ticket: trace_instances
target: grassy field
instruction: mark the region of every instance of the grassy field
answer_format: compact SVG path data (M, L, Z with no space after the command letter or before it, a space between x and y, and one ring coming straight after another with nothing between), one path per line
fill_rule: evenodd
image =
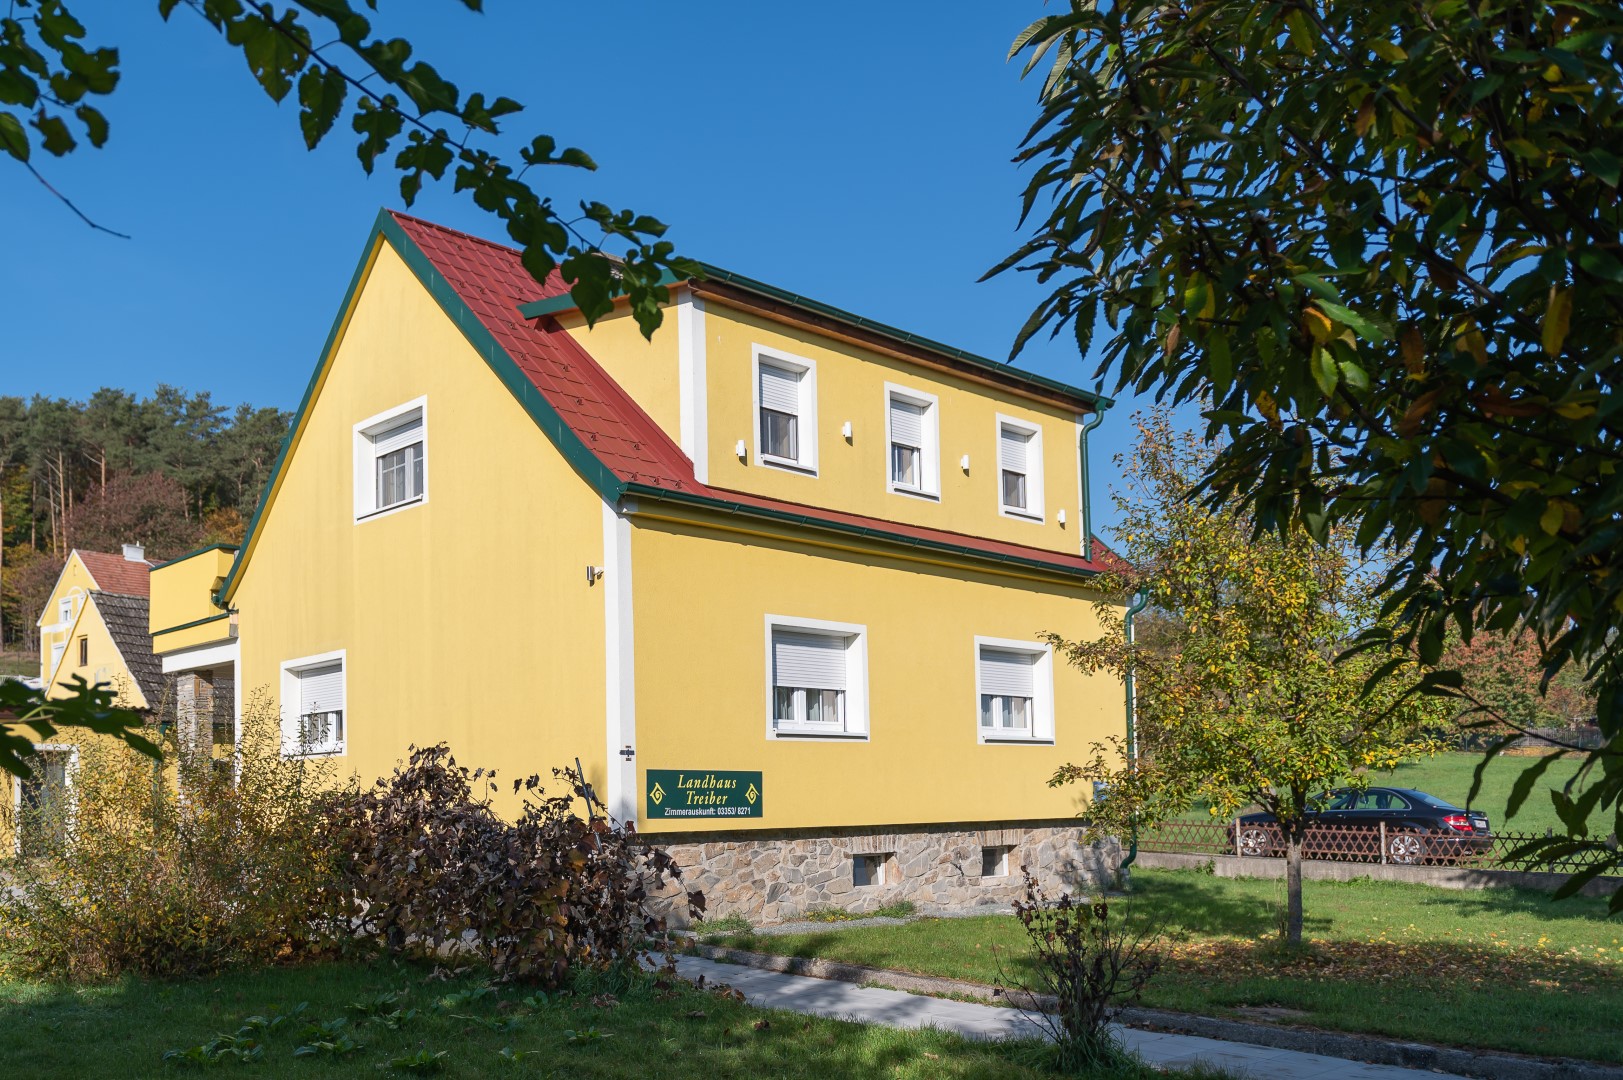
M1623 1062L1623 1031L1614 1020L1623 1008L1623 919L1606 919L1603 900L1552 901L1545 894L1501 889L1466 892L1366 881L1304 883L1308 946L1299 952L1284 950L1273 941L1284 896L1279 882L1223 879L1192 872L1142 870L1134 873L1133 917L1149 919L1167 932L1166 965L1147 991L1145 1004L1215 1015L1240 1015L1260 1006L1300 1011L1284 1021L1447 1044ZM1002 972L1017 983L1024 976L1027 951L1022 929L1010 916L920 920L896 927L837 928L792 936L729 935L716 940L737 947L994 983Z
M574 1078L779 1077L830 1078L869 1076L1032 1080L1043 1075L1048 1051L1035 1043L983 1044L936 1032L905 1032L754 1009L713 993L646 983L617 997L582 992L524 1005L528 990L503 989L469 1001L455 999L484 985L476 979L426 982L422 968L348 965L246 972L198 982L149 982L132 979L94 988L0 983L0 1076L47 1080L182 1075L206 1069L199 1063L163 1059L166 1052L202 1046L221 1032L231 1036L252 1019L286 1015L304 1002L303 1012L254 1037L264 1047L246 1075L273 1077L404 1076L426 1071L442 1077L565 1076ZM295 1056L297 1048L321 1043L330 1047ZM304 1033L304 1028L333 1024L331 1033ZM238 1060L228 1053L218 1065L233 1071ZM406 1060L416 1055L435 1064L414 1068Z
M37 676L39 672L40 661L37 655L22 653L0 652L0 676L15 675Z
M1581 759L1576 757L1555 760L1514 817L1507 820L1505 811L1512 786L1521 773L1539 760L1533 756L1505 755L1492 758L1484 775L1484 786L1472 806L1488 813L1495 831L1542 834L1548 829L1564 834L1564 829L1550 801L1548 790L1561 787L1577 772ZM1469 752L1448 752L1373 775L1371 783L1420 789L1460 806L1466 806L1474 772L1483 755ZM1612 831L1611 817L1598 811L1590 819L1591 830L1601 837ZM1178 820L1207 821L1213 820L1203 807L1197 807Z

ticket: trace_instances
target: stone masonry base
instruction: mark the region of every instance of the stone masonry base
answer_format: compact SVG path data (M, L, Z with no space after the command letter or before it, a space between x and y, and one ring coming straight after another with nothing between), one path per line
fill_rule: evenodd
M1022 894L1021 866L1029 866L1044 889L1053 895L1098 887L1111 881L1120 853L1116 843L1085 844L1080 827L1074 822L1001 823L995 829L959 824L851 829L660 834L650 837L668 850L683 869L683 886L703 891L710 920L736 914L756 924L790 921L822 907L865 913L906 899L925 912L1010 904ZM983 876L983 867L1007 872Z

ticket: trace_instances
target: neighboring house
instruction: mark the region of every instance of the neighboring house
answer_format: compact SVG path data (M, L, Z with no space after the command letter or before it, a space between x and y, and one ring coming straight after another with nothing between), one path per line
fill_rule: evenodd
M75 676L90 684L103 684L115 689L119 705L143 711L158 711L165 699L165 685L148 630L149 574L151 567L140 544L125 544L121 555L78 549L71 551L39 618L41 681L51 698L70 694ZM48 743L35 744L33 776L24 782L6 777L7 796L16 812L61 804L68 798L81 733L67 729ZM63 815L27 813L17 818L21 826L12 841L24 853L44 847L58 838L30 835L30 821L50 820L52 830L59 829Z
M120 705L140 710L157 710L163 696L163 681L148 632L149 574L152 567L139 544L126 544L121 555L76 549L71 552L39 618L41 678L53 697L68 693L66 684L76 675L89 684L103 683L117 690Z
M331 755L366 781L387 773L412 745L448 742L459 761L499 769L505 782L578 762L612 814L669 844L718 911L776 919L825 902L861 909L904 897L947 905L1009 900L1024 862L1053 883L1073 883L1101 869L1101 856L1078 842L1084 792L1045 785L1055 768L1123 729L1121 682L1071 669L1043 639L1047 630L1082 638L1100 631L1091 580L1110 556L1089 534L1085 437L1109 401L710 267L702 281L673 281L664 327L646 343L623 304L589 330L558 281L537 287L511 249L399 214L380 215L240 553L208 552L159 570L152 625L166 672L204 664L278 707L285 753ZM499 807L518 806L505 783Z

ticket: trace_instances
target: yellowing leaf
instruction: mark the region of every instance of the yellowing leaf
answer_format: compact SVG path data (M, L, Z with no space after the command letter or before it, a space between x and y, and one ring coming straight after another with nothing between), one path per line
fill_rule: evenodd
M1542 344L1547 354L1552 357L1559 355L1569 331L1572 306L1571 289L1558 289L1552 286L1548 304L1542 327Z
M1552 500L1546 507L1541 515L1539 522L1541 528L1545 533L1553 536L1558 533L1564 518L1564 514L1560 504Z
M1379 38L1369 41L1370 50L1382 59L1392 63L1399 63L1407 60L1407 54L1402 48L1391 42Z

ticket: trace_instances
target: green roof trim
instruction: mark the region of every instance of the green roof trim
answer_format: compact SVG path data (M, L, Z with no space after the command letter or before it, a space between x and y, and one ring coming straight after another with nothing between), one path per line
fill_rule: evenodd
M1098 571L1060 566L1039 559L1005 554L792 512L755 506L722 498L623 481L595 455L563 419L387 210L380 211L272 469L234 560L212 600L226 612L161 632L166 633L229 615L229 598L236 585L334 353L338 341L381 243L391 246L462 334L568 462L607 503L617 504L623 495L635 495L867 539L990 563L1019 566L1063 577L1090 578ZM1084 397L1102 410L1113 404L1109 399L925 340L702 264L705 274L833 317L1057 392ZM525 317L538 317L574 307L567 295L522 305L519 310ZM212 548L204 548L180 558L188 558Z
M165 634L181 631L230 617L231 612L225 611L214 615L194 620L174 626L160 629L152 632L153 637Z
M1029 372L850 312L710 264L698 262L702 274L698 280L717 280L770 299L782 302L908 345L912 345L1045 391L1083 400L1099 408L1109 408L1115 404L1114 400L1094 392ZM527 318L536 318L574 310L577 306L569 294L565 293L520 305L519 313ZM668 287L686 280L666 271L657 284Z
M1039 559L994 552L971 546L910 536L883 529L856 525L815 516L757 506L709 496L676 491L655 486L632 483L627 485L626 495L682 504L812 529L830 532L984 562L1034 569L1062 577L1089 578L1097 576L1097 570L1061 566Z
M214 599L223 608L237 583L263 517L281 477L294 442L303 425L365 277L381 240L391 246L460 332L572 466L609 503L617 502L626 486L586 445L561 417L415 243L386 208L377 217L313 372L271 471L270 479L246 531L244 542Z
M219 550L235 552L239 550L241 545L222 542L207 545L152 566L153 570L164 568L209 552Z

